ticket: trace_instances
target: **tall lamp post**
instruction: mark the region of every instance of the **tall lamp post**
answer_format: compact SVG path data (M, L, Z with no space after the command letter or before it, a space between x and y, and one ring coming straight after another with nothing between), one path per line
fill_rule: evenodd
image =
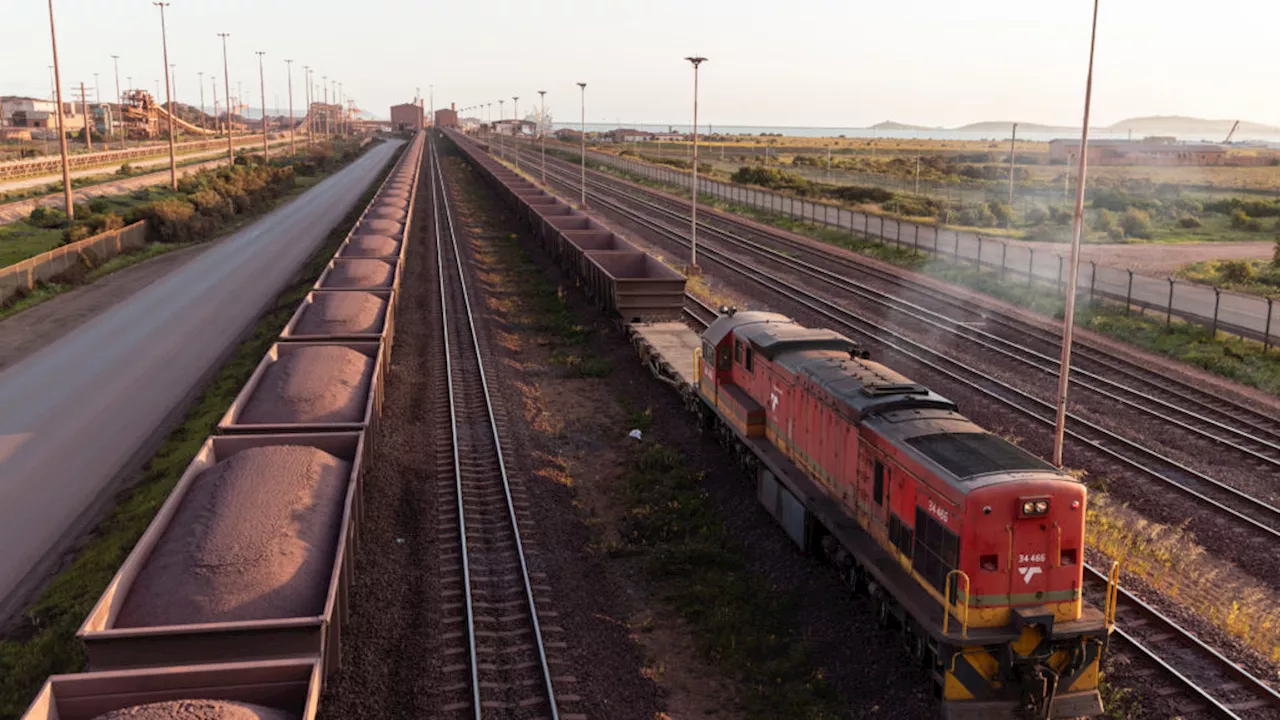
M267 126L267 119L265 103L265 84L263 66L263 57L266 51L255 51L259 59L260 73L260 91L262 134L264 157L264 162L269 156Z
M312 136L314 132L314 118L312 115L312 103L310 73L310 66L303 66L304 70L304 83L305 91L304 93L307 110L305 115L307 126L307 146L309 150L312 145Z
M124 128L123 121L123 101L120 87L118 69L118 55L112 55L114 70L115 85L116 89L117 113L119 117L118 122L121 132L121 136L123 141L123 132Z
M294 111L292 101L292 87L291 83L292 59L286 59L288 83L288 103L289 117L290 133L289 137L290 141L290 155L296 155L295 142L295 124Z
M522 125L518 115L518 96L513 96L513 118L514 122L513 139L514 155L517 172L520 168L520 147L516 140L518 134L522 134Z
M175 141L174 134L175 134L173 114L174 108L172 104L170 89L170 67L167 57L167 35L165 23L164 10L170 3L164 2L153 2L154 5L160 8L160 15L162 27L162 43L165 74L165 91L168 108L167 119L171 177L171 187L176 193L177 187Z
M544 186L546 182L545 147L545 124L546 120L545 111L545 96L547 91L543 90L538 90L541 100L541 108L538 125L541 142L541 180Z
M689 270L691 274L697 274L698 270L697 259L697 241L698 165L698 85L699 65L707 60L707 58L698 56L684 58L692 64L694 71L693 135L693 147L691 183L691 257Z
M227 53L226 40L230 33L217 33L222 40L224 61L224 87L226 95L225 105L227 113L227 148L229 165L234 166L234 152L232 138L233 131L232 118L232 111L230 97L230 79L227 61Z
M205 114L206 112L204 102L203 79L204 71L198 71L198 84L200 91L200 117L199 126L203 129L205 125Z
M57 120L57 127L60 143L65 209L68 220L74 219L74 206L69 171L68 149L64 124L64 117L56 41L56 35L52 0L48 1L50 20L51 41L53 56L53 64L51 68L53 73Z
M500 127L499 127L498 132L500 148L500 155L505 161L505 145L502 131ZM500 109L499 118L499 126L503 120L505 115L505 100L499 100Z
M1059 377L1053 463L1059 467L1063 467L1063 449L1067 408L1067 400L1076 298L1079 269L1079 259L1084 217L1084 199L1087 162L1087 150L1097 23L1099 0L1094 1L1090 48L1083 118L1083 124L1073 222L1073 233L1066 293Z
M581 144L580 155L581 177L581 195L580 202L582 207L586 208L585 166L586 157L585 152L585 92L586 82L579 82L576 84L580 87L580 91L581 100L580 104L581 110L581 117L580 140Z

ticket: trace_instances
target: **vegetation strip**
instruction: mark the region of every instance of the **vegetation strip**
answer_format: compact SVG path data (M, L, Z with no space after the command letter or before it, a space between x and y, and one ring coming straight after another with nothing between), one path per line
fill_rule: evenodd
M71 561L22 617L22 625L0 641L0 719L16 718L24 711L48 674L78 672L84 665L84 653L75 633L202 444L278 336L404 150L398 149L350 212L334 228L298 273L296 282L283 292L204 390L186 416L145 467L138 482L122 492L115 507L93 531Z

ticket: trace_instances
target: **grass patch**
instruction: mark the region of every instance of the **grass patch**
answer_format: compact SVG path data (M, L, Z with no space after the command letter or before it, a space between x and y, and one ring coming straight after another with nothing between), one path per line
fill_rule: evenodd
M763 578L751 571L743 552L730 535L699 484L697 476L684 468L679 452L654 443L632 449L624 489L627 512L622 534L624 546L640 556L659 594L691 626L699 653L737 681L742 691L735 697L747 718L835 718L844 715L839 699L807 657L806 644L793 629L795 610Z
M71 562L22 616L23 625L0 642L0 718L14 718L23 712L48 674L77 672L84 667L83 647L75 638L75 632L172 489L188 464L292 315L301 299L306 295L394 163L394 157L352 210L332 231L299 272L294 282L284 291L202 393L181 424L171 434L144 469L137 484L122 492L115 507L90 535Z
M1125 571L1140 578L1162 595L1192 610L1212 624L1242 642L1271 663L1280 663L1280 604L1267 589L1241 571L1208 554L1196 541L1193 535L1183 529L1150 522L1125 505L1112 500L1104 493L1093 492L1087 514L1086 541L1090 547L1119 562Z
M1230 290L1273 297L1280 297L1280 249L1275 260L1243 260L1227 261L1215 260L1192 263L1174 273L1179 277L1198 283L1221 287Z

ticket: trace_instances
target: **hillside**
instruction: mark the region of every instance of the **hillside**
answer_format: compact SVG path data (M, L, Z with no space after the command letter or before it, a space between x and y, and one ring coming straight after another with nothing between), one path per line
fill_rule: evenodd
M1204 135L1210 138L1224 138L1231 129L1235 120L1223 120L1205 119L1182 116L1151 116L1126 119L1112 125L1107 129L1120 132L1131 131L1136 135ZM1259 123L1245 121L1241 123L1238 133L1267 134L1280 134L1280 128Z
M985 121L966 125L953 129L957 131L970 132L1009 132L1013 123L1012 121ZM1073 128L1032 123L1018 122L1018 130L1025 132L1078 132L1078 128Z
M884 121L868 127L868 129L876 130L897 131L914 131L935 130L939 128L907 124L891 121Z

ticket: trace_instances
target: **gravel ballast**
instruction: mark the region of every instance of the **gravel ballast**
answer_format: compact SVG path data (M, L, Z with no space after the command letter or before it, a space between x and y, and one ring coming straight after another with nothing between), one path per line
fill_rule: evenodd
M369 259L354 259L348 261L335 263L325 280L324 287L355 288L378 288L390 286L393 273L393 268L391 264L381 260Z
M158 542L130 590L114 625L119 628L227 622L315 616L323 612L342 516L351 464L315 448L283 445L246 449L204 471L192 484L163 537Z
M254 704L217 700L188 700L184 699L152 703L124 708L99 715L92 720L296 720L297 716L289 712Z
M384 235L368 234L360 234L352 237L343 252L343 257L387 257L399 255L400 241Z
M239 417L239 422L245 424L316 423L348 423L362 421L374 365L374 359L352 349L335 345L299 347L268 367Z
M367 292L349 292L317 294L316 298L303 314L293 332L299 335L332 335L377 333L381 329L386 310L386 302L378 296Z

